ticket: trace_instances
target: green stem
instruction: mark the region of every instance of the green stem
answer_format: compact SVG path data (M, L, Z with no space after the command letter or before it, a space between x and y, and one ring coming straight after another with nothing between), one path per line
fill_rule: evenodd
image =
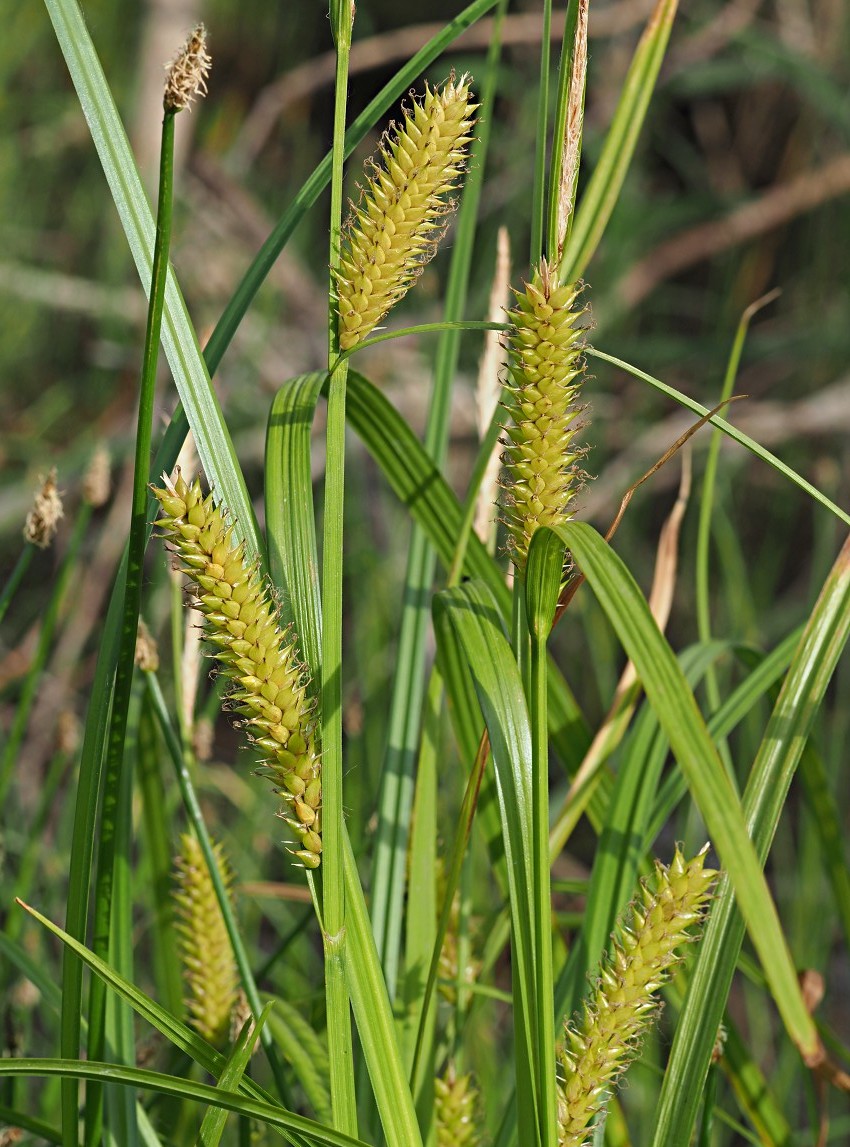
M331 11L337 51L330 231L330 255L331 277L329 328L329 367L332 371L328 395L322 586L322 678L321 683L323 859L322 870L322 904L327 1020L332 1116L335 1129L357 1137L357 1124L350 1005L345 971L346 917L343 852L342 653L343 530L347 364L339 361L339 341L334 272L340 261L347 84L353 10L346 0L336 0Z
M32 544L26 543L7 582L0 595L0 622L3 619L10 603L25 574L33 555L35 548Z
M469 320L463 321L445 321L421 324L403 328L399 328L369 337L344 354L345 359L367 347L399 338L417 334L430 333L441 333L447 331L484 331L493 330L504 331L509 329L510 324L506 323Z
M156 231L152 267L152 279L141 374L127 568L121 626L121 645L118 659L107 743L95 899L93 949L101 958L108 958L116 844L116 811L134 666L135 646L141 602L144 553L147 536L147 483L150 466L155 386L171 233L174 135L174 112L164 113L160 157L160 175ZM105 1047L104 1023L106 988L100 980L93 981L89 1004L89 1058L102 1060ZM97 1087L94 1096L87 1092L86 1117L86 1143L94 1145L103 1095ZM76 1081L63 1081L63 1092L68 1094L63 1110L63 1132L69 1145L76 1142L76 1133L70 1127L72 1101L74 1105L73 1119L76 1123Z
M555 1042L554 1010L552 1004L554 993L549 846L548 737L547 677L547 633L536 628L531 634L529 709L532 744L533 820L533 867L537 937L537 1067L540 1095L541 1143L546 1147L557 1147L557 1102L554 1065L552 1059Z

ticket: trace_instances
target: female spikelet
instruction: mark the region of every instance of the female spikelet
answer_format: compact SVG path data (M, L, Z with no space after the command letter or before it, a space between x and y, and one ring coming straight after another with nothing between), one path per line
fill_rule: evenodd
M335 274L338 307L340 348L345 351L356 346L403 296L434 253L445 228L445 216L454 206L447 198L457 185L466 163L475 107L472 102L467 76L451 80L440 89L427 88L424 94L382 144L371 177L345 228L339 269Z
M173 896L179 954L188 991L186 1006L193 1026L206 1039L218 1047L223 1046L229 1037L233 1012L238 999L239 982L231 945L213 883L197 837L184 833L180 839L180 851L175 861L175 888ZM214 861L229 898L232 874L220 844L216 842L213 846Z
M578 463L585 452L572 443L581 423L578 399L585 369L581 349L582 327L578 324L586 309L577 306L579 288L574 285L560 286L554 269L544 260L524 290L517 293L517 305L510 315L509 345L511 356L508 406L512 421L506 428L506 493L503 505L508 533L508 549L519 572L524 571L531 537L539 525L554 526L569 520L583 477Z
M706 848L694 858L686 862L678 848L669 868L657 863L654 887L641 887L640 903L633 905L630 925L621 925L615 936L612 953L603 965L597 982L581 1014L566 1026L566 1046L560 1056L565 1078L559 1089L559 1147L581 1147L591 1139L589 1125L604 1105L611 1086L633 1058L636 1045L654 1015L658 990L670 977L674 965L682 959L682 946L696 938L692 927L700 921L717 873L704 867Z
M184 571L195 585L197 607L205 617L205 635L216 647L216 658L236 686L232 696L245 719L250 739L266 755L259 772L269 777L290 808L285 818L299 841L295 854L309 869L319 867L322 848L320 820L321 792L320 764L304 670L297 657L293 635L281 629L277 610L256 563L247 563L244 544L237 541L232 528L209 494L204 498L198 479L188 485L179 474L174 484L165 478L165 489L153 489L165 514L157 523L182 560Z

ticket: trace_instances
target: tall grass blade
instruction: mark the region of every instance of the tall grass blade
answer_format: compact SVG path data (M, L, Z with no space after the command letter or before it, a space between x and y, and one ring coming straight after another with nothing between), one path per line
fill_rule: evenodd
M48 1078L53 1077L93 1080L118 1084L131 1088L193 1101L208 1106L216 1106L255 1120L287 1134L283 1136L291 1141L292 1134L297 1134L299 1141L322 1147L370 1147L361 1141L263 1101L205 1084L148 1070L90 1061L54 1059L19 1058L0 1060L0 1077Z
M537 1026L538 1004L535 889L530 852L534 834L534 812L531 731L520 674L503 629L498 606L486 586L479 582L471 581L437 595L434 606L438 640L443 626L449 625L455 630L469 665L491 743L498 788L511 901L514 1009L515 1058L520 1137L524 1143L542 1144L541 1082L537 1075L540 1063Z
M747 783L743 801L744 815L760 864L766 860L792 778L840 654L850 634L850 541L845 543L811 615L787 673ZM741 891L730 878L722 880L675 1037L659 1103L653 1146L686 1141L694 1124L699 1096L744 934L745 905L736 906Z
M269 1001L256 1021L252 1018L245 1022L228 1057L218 1081L218 1089L232 1091L238 1087L248 1067L259 1030L264 1026L274 1005ZM216 1106L210 1106L204 1117L196 1143L196 1147L218 1147L227 1122L227 1112Z
M738 899L772 993L788 1031L803 1056L816 1057L820 1045L814 1024L804 1003L785 939L735 792L714 747L687 683L669 646L656 627L644 599L629 571L596 531L584 523L571 522L555 530L566 545L596 595L640 677L647 696L669 738L674 755L684 773Z
M155 229L149 207L121 121L77 0L44 0L107 179L141 282L147 292L150 286ZM162 342L180 398L193 431L206 476L220 498L228 507L240 536L244 536L252 552L263 553L253 509L225 422L173 271L168 272L162 334Z

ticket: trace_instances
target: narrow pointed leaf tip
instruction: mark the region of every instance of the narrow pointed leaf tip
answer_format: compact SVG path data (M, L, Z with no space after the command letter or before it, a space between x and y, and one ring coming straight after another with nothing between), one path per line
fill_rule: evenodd
M435 252L446 226L446 216L455 207L449 196L457 187L465 168L477 104L472 103L468 77L464 75L457 82L453 78L440 88L426 87L424 95L385 136L360 200L345 225L340 266L335 275L338 302L340 349L348 351L360 343L407 291Z
M238 542L222 510L214 505L211 493L204 497L198 479L188 485L179 474L173 483L164 475L165 488L153 490L164 512L157 524L182 561L182 569L194 585L195 604L204 616L206 637L215 648L214 656L236 687L230 697L246 718L244 723L251 741L266 756L257 772L269 778L288 806L282 815L298 842L295 854L307 868L318 868L321 856L321 770L306 671L297 656L295 638L291 630L283 630L269 588L256 563L247 562L244 543Z
M576 432L584 426L578 401L586 367L582 353L582 327L577 324L587 309L577 305L580 288L575 285L560 286L553 268L544 260L524 290L516 293L517 304L510 316L509 340L511 355L508 407L512 421L506 428L504 520L508 528L508 549L519 571L525 570L531 538L538 526L560 526L572 516L575 500L585 479L579 463L586 451L572 444Z
M718 872L703 867L708 845L696 857L686 862L678 848L669 868L657 862L653 888L643 884L628 925L621 922L614 936L613 949L601 967L599 978L580 1016L567 1025L565 1045L559 1056L565 1079L559 1087L559 1147L584 1147L592 1138L592 1122L603 1106L609 1090L636 1053L636 1046L656 1012L657 993L682 957L682 946L697 939L697 925L701 920Z

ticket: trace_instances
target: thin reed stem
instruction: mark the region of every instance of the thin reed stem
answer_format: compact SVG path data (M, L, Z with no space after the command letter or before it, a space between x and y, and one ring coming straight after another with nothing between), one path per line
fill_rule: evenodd
M340 263L343 195L342 191L349 56L354 9L347 0L336 0L332 8L332 22L337 54L330 230L329 365L331 372L327 414L322 586L322 653L321 714L323 765L323 829L322 920L325 961L325 981L332 1117L335 1128L356 1137L358 1128L355 1089L350 1005L345 970L345 939L346 917L343 858L342 668L343 531L347 363L339 362L340 330L335 275Z
M1 622L30 564L35 548L34 544L26 543L23 548L10 575L0 594L0 622Z

